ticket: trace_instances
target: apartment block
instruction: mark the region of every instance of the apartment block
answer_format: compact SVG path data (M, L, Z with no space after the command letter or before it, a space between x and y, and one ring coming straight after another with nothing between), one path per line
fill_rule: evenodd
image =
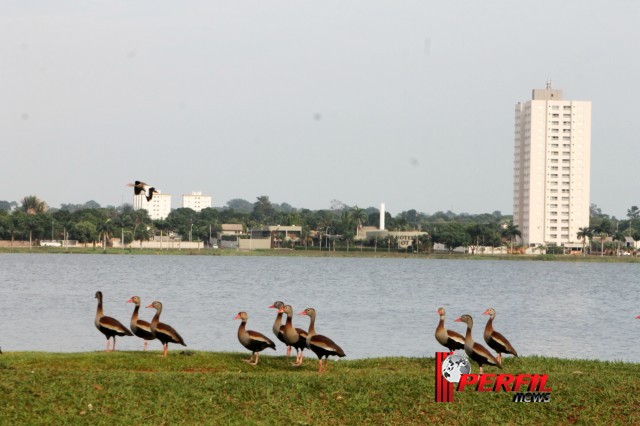
M521 233L522 243L527 246L552 245L571 247L581 247L581 242L577 235L579 228L589 226L591 133L591 101L564 100L562 90L553 89L549 80L545 89L533 89L531 100L517 103L515 107L513 214L514 221Z

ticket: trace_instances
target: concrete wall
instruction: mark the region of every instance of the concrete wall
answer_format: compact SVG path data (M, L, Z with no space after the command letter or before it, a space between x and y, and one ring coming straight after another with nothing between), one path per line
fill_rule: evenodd
M29 247L29 241L20 241L14 240L13 242L9 240L0 240L0 247Z
M253 239L239 239L240 246L240 250L254 250L269 249L271 248L270 243L270 239L266 238L260 239L257 238Z

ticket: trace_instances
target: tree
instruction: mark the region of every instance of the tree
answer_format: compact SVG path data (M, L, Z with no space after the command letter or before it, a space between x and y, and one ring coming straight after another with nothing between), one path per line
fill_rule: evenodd
M265 224L275 215L275 211L270 201L268 196L259 196L253 206L253 210L250 216L255 219L259 223Z
M638 219L639 217L640 219L640 210L637 206L633 206L627 211L627 215L629 218L630 223L629 224L629 236L633 235L632 234L632 229L633 221Z
M106 249L107 240L110 240L112 235L113 229L113 224L110 218L105 221L100 223L97 228L98 235L98 239L103 241L103 249Z
M226 205L228 209L231 209L241 213L250 213L253 211L254 205L250 202L246 200L242 199L233 199L228 201Z
M15 206L16 208L17 204L15 201L10 202L6 201L0 201L0 211L6 211L8 212L11 211Z
M96 226L92 222L86 221L82 221L75 224L72 230L72 234L73 238L86 245L88 242L96 240L97 234Z
M433 242L444 244L448 251L450 252L457 247L463 246L465 247L469 245L470 241L470 237L463 225L456 223L450 223L442 226L438 226L437 230L434 230L433 235Z
M33 231L38 229L38 221L36 216L41 213L47 212L48 208L47 204L34 195L33 195L23 197L22 203L21 210L27 214L27 216L24 221L24 223L29 232L29 236L30 248L32 245L32 237Z
M608 236L609 236L607 232L601 231L600 231L596 229L594 232L601 244L600 251L600 255L603 256L604 252L604 243Z
M577 238L582 240L582 248L583 256L586 255L585 250L586 238L591 239L593 235L593 230L589 227L581 227L577 233Z
M521 232L518 228L518 225L513 224L513 222L509 222L503 229L503 235L506 237L510 244L510 253L514 252L513 251L513 242L514 238L519 237L521 236Z
M360 208L356 205L351 211L350 214L352 223L355 224L356 228L356 235L358 231L362 226L363 226L367 218L367 216L364 210Z
M47 204L36 196L32 195L23 197L21 209L28 214L34 214L46 212L48 208Z
M626 241L626 239L625 235L621 232L615 232L613 236L613 240L617 242L617 251L616 255L619 255L620 253L620 244Z

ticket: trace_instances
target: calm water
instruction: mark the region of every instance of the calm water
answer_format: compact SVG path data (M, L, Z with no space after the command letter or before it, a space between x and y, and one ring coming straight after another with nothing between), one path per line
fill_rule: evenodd
M297 313L306 307L315 307L318 313L316 329L342 346L350 359L383 356L431 356L442 349L435 340L434 333L438 320L436 309L442 305L448 310L447 327L463 333L465 328L452 320L466 312L475 319L474 338L483 343L482 333L487 317L480 315L489 306L498 310L494 328L508 337L520 354L640 362L636 343L640 334L640 321L633 318L640 313L640 266L636 264L484 261L407 259L353 259L253 257L2 254L0 258L0 346L6 351L36 351L69 352L103 350L106 341L93 325L96 307L95 290L104 291L104 312L127 325L134 305L125 303L133 295L140 296L144 306L157 299L164 303L161 320L177 329L192 350L243 351L236 337L238 322L232 320L239 310L249 312L248 328L259 331L270 337L275 310L266 308L278 299L291 304ZM125 350L142 349L142 341L134 336L118 339L118 348ZM308 318L294 317L294 326L307 328ZM153 309L141 309L143 319L152 320ZM151 349L160 350L160 342L151 342ZM278 353L285 351L280 343Z

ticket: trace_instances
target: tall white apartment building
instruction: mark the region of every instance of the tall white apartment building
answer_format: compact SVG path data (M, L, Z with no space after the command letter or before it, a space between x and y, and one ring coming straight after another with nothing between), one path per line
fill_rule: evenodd
M150 201L147 201L144 192L138 195L134 195L133 204L134 210L143 209L147 210L150 218L153 220L158 220L165 219L171 211L171 194L155 193Z
M513 201L513 219L521 233L522 242L525 246L552 245L571 247L582 247L581 241L577 236L580 227L589 227L591 126L591 101L564 100L561 90L553 89L549 80L545 89L533 89L531 100L517 103L515 107L514 184Z
M212 207L212 197L209 195L204 195L200 192L193 192L190 194L184 194L182 197L182 208L190 208L197 212L201 211L203 209Z

